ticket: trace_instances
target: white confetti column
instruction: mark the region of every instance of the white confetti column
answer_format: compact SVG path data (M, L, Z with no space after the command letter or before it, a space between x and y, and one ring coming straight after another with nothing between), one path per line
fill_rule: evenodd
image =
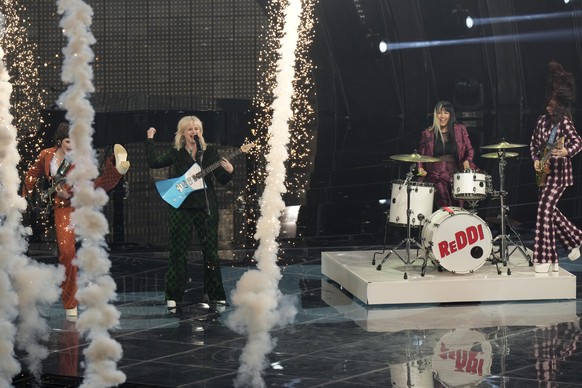
M281 275L277 262L279 246L277 239L281 227L279 219L286 206L281 195L286 192L285 183L286 171L284 162L288 159L289 123L293 116L292 105L295 57L301 13L301 0L290 0L285 8L284 26L277 65L276 85L274 89L273 116L269 133L265 188L260 200L261 215L258 220L255 238L260 242L254 257L257 261L257 270L249 270L241 277L232 295L232 301L236 308L228 317L227 324L234 330L248 335L248 340L240 358L241 362L235 382L235 386L265 387L262 374L267 364L266 357L275 345L269 333L272 328L292 322L297 311L293 303L282 295L278 287Z
M69 135L73 146L72 161L75 167L67 176L67 181L75 188L71 204L75 209L71 217L77 238L82 244L77 253L76 262L80 269L79 288L76 297L84 309L81 314L77 323L77 328L88 336L90 343L84 352L86 364L84 381L81 387L106 387L119 385L125 381L125 375L117 369L117 362L122 358L122 348L109 334L109 330L119 325L120 312L110 302L116 298L116 284L109 274L111 264L106 248L105 236L108 230L108 225L102 210L108 200L107 194L101 189L94 189L93 181L98 175L97 163L92 143L94 111L88 99L89 94L95 90L92 83L93 73L90 64L95 57L90 47L95 41L90 29L93 13L91 7L81 0L57 0L59 14L63 15L60 25L69 43L63 50L64 58L62 73L62 81L69 86L58 101L59 106L67 111L66 116L71 124Z

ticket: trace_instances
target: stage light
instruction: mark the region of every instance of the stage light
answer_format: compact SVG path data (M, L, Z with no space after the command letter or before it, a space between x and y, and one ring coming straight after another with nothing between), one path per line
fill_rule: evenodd
M467 9L458 5L450 11L452 19L451 21L456 28L458 33L462 35L469 30L471 30L475 25L475 19L472 13Z
M369 46L375 54L383 54L387 53L388 49L388 45L389 43L387 39L382 36L378 33L370 32L365 36Z
M357 44L360 52L364 58L377 59L388 53L389 49L389 40L387 39L381 34L371 30L369 30L359 35L359 39L357 40Z
M564 2L564 4L567 4L571 1L569 0L563 0Z
M453 102L456 108L460 111L471 111L482 110L483 106L483 91L481 83L473 76L462 75L455 77L454 86Z
M470 95L474 93L478 90L479 85L477 81L474 77L466 76L459 76L455 78L454 87L456 92L462 95Z
M379 42L378 46L379 52L383 54L387 53L388 49L389 42L387 40L383 39Z

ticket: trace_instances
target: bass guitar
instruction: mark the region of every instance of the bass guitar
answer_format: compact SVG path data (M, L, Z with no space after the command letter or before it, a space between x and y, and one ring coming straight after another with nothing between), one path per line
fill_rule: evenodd
M220 160L202 169L198 163L193 164L187 172L180 177L163 180L155 183L157 189L162 199L175 208L180 206L190 193L207 188L203 178L220 166ZM241 154L246 153L255 146L254 142L243 145L238 149L228 153L223 157L228 160Z
M542 158L540 161L540 171L535 171L536 179L536 183L538 187L544 187L546 183L550 170L548 161L552 154L552 150L562 148L564 144L564 137L560 137L552 144L545 147L542 154Z

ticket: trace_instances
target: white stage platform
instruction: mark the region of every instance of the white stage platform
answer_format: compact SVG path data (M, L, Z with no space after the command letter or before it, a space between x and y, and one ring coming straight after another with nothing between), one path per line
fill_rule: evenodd
M514 251L509 258L506 267L500 264L501 274L498 274L496 266L488 261L472 273L462 274L445 271L439 272L438 268L429 261L426 270L425 276L421 276L422 259L416 259L416 249L410 252L413 262L407 266L396 254L392 254L379 271L376 266L390 251L376 255L376 264L372 265L375 251L352 251L322 252L322 274L337 283L363 302L370 305L466 302L545 300L576 299L576 277L561 267L558 272L536 273L519 251ZM399 257L406 257L406 250L397 250ZM403 278L406 272L407 279Z

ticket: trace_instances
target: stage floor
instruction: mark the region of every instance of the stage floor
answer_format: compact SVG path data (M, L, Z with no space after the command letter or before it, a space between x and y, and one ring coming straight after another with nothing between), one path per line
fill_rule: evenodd
M488 260L471 273L454 273L449 270L441 270L429 259L424 276L422 276L423 259L416 256L417 250L410 250L410 261L406 259L406 250L397 250L382 265L380 271L376 267L390 251L381 254L377 251L352 251L322 252L322 274L337 283L363 302L370 305L465 302L547 300L576 299L576 277L561 267L558 272L536 273L523 254L519 251L512 251L504 267L502 263L497 266ZM407 261L412 262L406 266Z

